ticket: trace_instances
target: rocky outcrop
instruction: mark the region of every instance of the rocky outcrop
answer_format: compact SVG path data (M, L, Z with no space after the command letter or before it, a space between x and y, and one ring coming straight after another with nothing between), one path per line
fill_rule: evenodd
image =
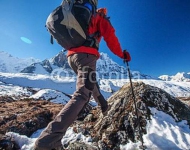
M80 124L76 122L73 126L76 132L81 132L92 137L92 142L94 143L95 149L115 150L119 149L119 145L123 144L127 144L130 140L136 142L140 140L138 129L138 122L135 111L134 106L133 96L131 92L130 84L125 85L108 100L109 104L111 107L106 116L103 116L98 108L96 108L85 118L84 122L80 123ZM133 83L137 104L139 120L142 134L146 134L146 129L147 121L151 119L152 114L151 113L151 106L170 115L178 122L182 120L187 120L189 126L190 124L190 108L179 100L160 89L149 85L145 85L144 83Z

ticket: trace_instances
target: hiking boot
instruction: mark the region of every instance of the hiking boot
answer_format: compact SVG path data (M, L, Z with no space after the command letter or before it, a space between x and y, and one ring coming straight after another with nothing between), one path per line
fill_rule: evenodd
M66 150L62 147L59 147L51 149L52 150ZM40 150L41 148L40 149L36 148L32 149L33 150Z
M64 148L63 147L60 147L51 149L52 150L64 150Z
M89 114L93 107L90 103L89 103L85 104L85 105L81 111L79 112L78 116L77 121L83 121L88 114Z
M108 112L111 108L110 104L109 106L108 104L106 108L102 108L102 112L103 116L106 116Z

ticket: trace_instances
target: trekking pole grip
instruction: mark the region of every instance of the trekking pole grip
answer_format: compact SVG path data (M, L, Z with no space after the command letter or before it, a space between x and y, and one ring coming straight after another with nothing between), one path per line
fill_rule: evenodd
M123 55L124 63L127 62L131 61L131 57L128 51L127 50L123 50Z

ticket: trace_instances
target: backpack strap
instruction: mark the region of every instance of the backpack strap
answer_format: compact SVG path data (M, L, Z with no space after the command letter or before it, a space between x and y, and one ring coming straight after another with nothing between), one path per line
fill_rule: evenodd
M99 43L97 39L97 37L101 36L100 35L100 32L98 31L94 33L89 35L88 36L84 44L82 45L85 46L94 48L98 50L99 48Z
M52 34L50 37L50 43L53 44L54 43Z

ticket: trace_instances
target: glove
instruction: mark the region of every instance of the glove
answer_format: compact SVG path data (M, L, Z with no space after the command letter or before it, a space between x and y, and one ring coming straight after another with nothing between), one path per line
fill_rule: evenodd
M126 51L128 50L124 50L123 53L123 57L124 61L123 59L124 63L127 62L131 61L131 57L129 53L129 52Z

